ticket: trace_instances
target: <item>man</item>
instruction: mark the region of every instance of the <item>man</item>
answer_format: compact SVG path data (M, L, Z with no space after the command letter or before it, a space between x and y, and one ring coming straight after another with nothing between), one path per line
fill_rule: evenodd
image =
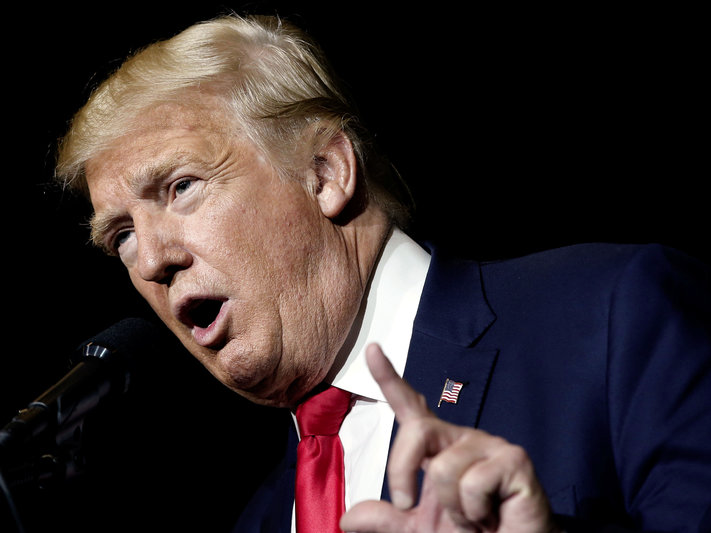
M92 199L92 240L124 263L134 286L195 357L224 385L255 402L298 411L327 384L353 394L339 433L345 464L345 510L339 526L348 531L549 531L613 527L667 531L703 531L711 521L711 436L708 270L678 253L657 247L579 246L505 262L481 264L447 259L420 247L402 231L408 212L397 176L377 153L316 47L298 30L274 18L225 18L197 25L134 56L94 93L74 120L61 148L57 176ZM299 465L294 471L295 441L280 467L248 507L239 526L244 531L289 531L300 519Z

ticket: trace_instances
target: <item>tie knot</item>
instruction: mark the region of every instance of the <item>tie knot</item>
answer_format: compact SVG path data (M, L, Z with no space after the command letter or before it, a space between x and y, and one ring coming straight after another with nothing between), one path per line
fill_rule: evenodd
M335 387L330 387L325 390L311 397L297 407L296 414L297 423L302 438L308 435L337 435L343 420L351 407L351 393Z

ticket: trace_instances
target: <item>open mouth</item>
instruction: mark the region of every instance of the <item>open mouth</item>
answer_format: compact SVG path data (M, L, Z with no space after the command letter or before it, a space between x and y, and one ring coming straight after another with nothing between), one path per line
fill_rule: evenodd
M182 313L182 318L184 323L191 327L207 328L213 323L219 314L224 301L216 299L199 299L191 302L187 309Z

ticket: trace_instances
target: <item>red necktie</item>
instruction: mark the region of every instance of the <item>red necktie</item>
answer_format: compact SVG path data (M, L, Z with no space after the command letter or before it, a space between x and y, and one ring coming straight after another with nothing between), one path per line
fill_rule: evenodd
M296 416L301 438L297 448L297 462L295 495L296 505L296 533L330 533L341 532L338 523L345 510L345 480L342 444L338 435L341 424L351 405L351 393L334 387L330 387L299 405L296 411Z

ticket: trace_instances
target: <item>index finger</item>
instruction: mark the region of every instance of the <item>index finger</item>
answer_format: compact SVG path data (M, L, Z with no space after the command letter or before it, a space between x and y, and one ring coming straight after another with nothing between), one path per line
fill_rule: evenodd
M400 425L409 419L431 415L431 411L427 407L425 398L415 390L399 376L378 344L370 344L366 349L366 359L370 371L391 407Z

